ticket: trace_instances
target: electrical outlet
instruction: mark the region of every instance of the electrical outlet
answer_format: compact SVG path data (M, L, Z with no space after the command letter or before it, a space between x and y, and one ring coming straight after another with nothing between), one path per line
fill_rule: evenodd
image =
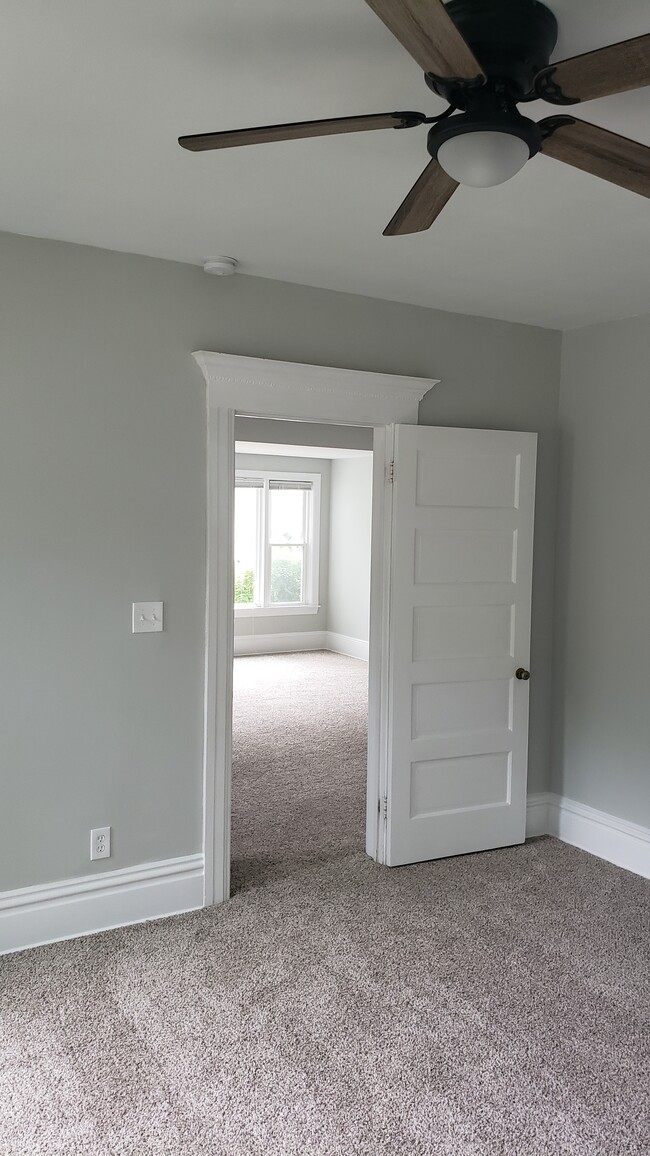
M104 827L102 828L92 829L90 835L90 859L95 860L110 857L111 831L111 827Z

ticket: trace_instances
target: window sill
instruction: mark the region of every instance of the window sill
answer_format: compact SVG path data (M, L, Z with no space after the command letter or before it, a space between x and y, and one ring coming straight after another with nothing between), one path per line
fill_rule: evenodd
M236 618L261 617L287 616L292 615L314 615L318 613L321 608L317 605L295 604L285 604L270 607L248 606L235 606L234 611Z

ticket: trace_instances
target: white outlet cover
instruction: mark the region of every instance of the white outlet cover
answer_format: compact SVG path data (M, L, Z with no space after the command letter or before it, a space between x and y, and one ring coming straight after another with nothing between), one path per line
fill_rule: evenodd
M159 632L163 631L163 602L136 602L132 604L132 633Z
M111 857L111 826L102 828L92 829L90 833L90 859L94 860Z

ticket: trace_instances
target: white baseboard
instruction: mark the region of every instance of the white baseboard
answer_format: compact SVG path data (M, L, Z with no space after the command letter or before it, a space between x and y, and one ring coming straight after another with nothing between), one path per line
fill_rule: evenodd
M548 834L650 880L650 829L611 815L565 797L549 793L528 796L526 833L528 837L543 834Z
M239 635L235 637L235 655L265 655L279 653L291 653L320 650L327 650L368 661L369 643L365 641L329 631L319 631L303 632L296 631L275 634L253 635Z
M287 653L318 650L326 649L326 631L301 632L296 631L284 633L260 635L241 635L235 636L235 655L261 655L279 653Z
M325 648L330 651L363 660L368 662L369 658L369 642L363 640L333 632L327 630L326 635Z
M203 904L204 874L203 854L197 854L122 869L41 886L28 887L0 894L0 955L23 949L200 908Z
M203 855L196 854L50 884L0 893L0 954L198 909L203 905L204 872ZM621 819L572 800L550 793L529 795L527 805L526 838L548 834L650 880L650 829Z
M550 796L548 833L621 867L650 879L650 829L624 820L564 797Z
M550 797L548 793L540 793L538 794L529 794L527 799L526 822L526 838L538 837L549 833L548 828L548 810Z

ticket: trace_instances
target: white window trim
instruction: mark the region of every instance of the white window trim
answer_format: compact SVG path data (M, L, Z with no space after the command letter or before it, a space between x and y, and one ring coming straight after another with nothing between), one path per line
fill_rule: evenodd
M270 617L296 615L315 615L321 610L320 604L300 603L288 603L284 604L275 604L271 606L261 606L246 604L234 605L235 618L245 618Z
M265 501L269 480L288 481L300 480L311 483L311 499L308 505L308 523L305 529L303 587L305 597L301 603L277 603L272 605L265 600L269 597L270 576L267 565L263 567L266 588L264 594L265 604L233 604L236 618L285 616L296 614L316 614L319 610L321 485L321 474L296 471L260 470L243 468L235 470L235 477L258 478L264 482ZM265 516L261 518L259 550L266 554L269 546Z

